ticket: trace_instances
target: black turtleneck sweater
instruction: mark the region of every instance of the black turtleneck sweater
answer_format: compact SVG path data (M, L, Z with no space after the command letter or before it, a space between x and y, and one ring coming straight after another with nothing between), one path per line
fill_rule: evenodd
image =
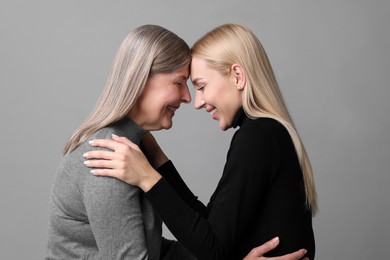
M241 108L235 117L233 127L240 127L233 136L222 176L207 206L203 205L184 183L170 160L158 169L163 177L152 189L147 192L146 196L171 232L186 249L199 259L242 259L253 248L278 235L281 242L277 248L266 256L278 256L304 248L308 250L307 256L312 260L315 254L315 246L311 214L305 205L305 198L303 176L291 137L285 127L275 120L267 118L249 119ZM177 252L176 257L181 260L185 257ZM187 259L193 259L189 255Z

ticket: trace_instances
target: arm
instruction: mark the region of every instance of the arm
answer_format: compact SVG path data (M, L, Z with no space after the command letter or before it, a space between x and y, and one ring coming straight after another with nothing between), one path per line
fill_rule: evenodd
M169 160L153 136L149 131L142 139L141 142L140 147L142 151L145 155L152 167L156 169L158 168ZM129 141L127 138L123 137L119 137L114 135L112 139L123 143L129 145Z
M195 196L185 183L177 171L175 167L171 161L168 161L159 168L158 171L170 185L186 204L201 215L207 218L208 212L207 207L200 201L199 201L197 196Z
M263 255L277 247L280 241L278 237L275 237L262 245L252 249L243 260L264 260L268 259L279 260L300 260L298 259L307 260L310 258L304 257L307 251L304 249L302 249L292 253L277 257L271 258L264 257ZM161 253L160 260L196 260L196 258L189 253L179 242L170 240L163 238L161 246Z
M97 171L96 175L103 175L112 176L139 186L146 192L149 199L154 205L162 218L175 236L193 253L199 258L216 259L229 257L229 249L236 246L238 237L245 237L244 231L247 226L252 215L254 199L260 200L266 189L267 181L272 175L272 169L274 165L267 163L259 164L259 157L265 162L272 161L272 151L266 148L269 138L260 139L258 144L254 144L252 137L232 143L224 173L224 177L221 181L213 200L214 209L210 213L209 218L204 218L186 204L162 176L145 166L138 165L136 170L119 167L121 169ZM129 161L142 159L138 147L133 145L129 152ZM254 155L248 147L265 147L262 154ZM106 143L98 141L96 144L112 149ZM152 182L147 180L152 176L160 176ZM101 162L96 161L94 167L98 167ZM109 166L117 169L115 162ZM244 172L246 173L244 178L240 177ZM264 172L269 174L258 174ZM127 165L134 165L128 162Z
M273 140L267 137L254 139L252 133L243 132L234 137L228 155L223 175L214 194L211 199L209 205L210 212L207 218L201 216L185 205L170 187L164 179L159 180L146 194L167 226L175 236L186 248L200 259L224 259L229 257L232 248L238 248L237 245L241 243L240 256L244 257L244 252L248 252L254 245L245 247L239 239L247 236L246 232L250 228L256 208L254 205L260 205L266 193L268 184L274 170L276 161L274 153L269 148Z
M164 177L186 203L195 210L202 214L202 215L207 214L207 209L197 198L191 191L185 183L170 160L166 156L152 135L148 133L141 142L141 146L144 154L140 154L136 158L131 155L133 152L130 147L133 146L138 150L140 149L126 138L113 135L111 140L104 139L96 140L94 145L100 145L114 151L115 152L101 150L88 152L86 158L95 158L105 159L105 161L100 161L105 164L100 165L101 167L114 169L110 170L106 169L105 171L109 171L114 174L120 174L124 173L129 164L141 164L144 171L146 169L154 173L155 180ZM91 163L100 163L97 161L91 161ZM145 160L146 156L149 163ZM96 169L97 172L101 170ZM153 167L156 171L152 169Z
M99 251L99 259L147 259L147 251L144 233L144 229L140 201L140 192L138 188L133 186L127 185L113 178L97 178L87 173L87 180L85 185L83 194L88 217Z
M179 241L170 240L163 238L162 238L160 259L163 260L197 260L197 258L195 257L178 242Z
M147 158L149 162L158 173L165 178L166 178L169 183L186 203L192 207L194 207L199 211L203 212L206 208L197 198L188 187L183 180L173 164L168 158L162 150L151 133L150 132L144 136L141 142L141 149ZM130 142L127 138L115 136L113 136L112 140L131 146Z

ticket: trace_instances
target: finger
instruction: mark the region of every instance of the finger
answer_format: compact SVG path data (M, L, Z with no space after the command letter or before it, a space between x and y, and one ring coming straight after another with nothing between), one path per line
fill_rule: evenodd
M252 249L248 255L249 256L261 256L275 248L279 243L279 238L277 237L274 238L268 241L262 245L258 247Z
M96 147L97 146L105 148L107 148L114 151L119 149L123 147L125 144L113 140L107 139L95 139L90 141L89 140L89 144Z
M128 139L129 138L118 136L113 134L112 136L112 140L114 140L118 142L120 142L129 146L133 143Z
M301 249L297 251L296 252L279 257L273 258L276 260L298 260L302 258L307 252L307 250L303 249Z
M115 152L111 151L99 150L93 150L95 151L90 151L83 154L83 158L84 157L88 159L100 159L111 160L116 158L116 156Z
M112 140L116 141L131 147L131 148L139 150L139 149L138 145L137 145L131 141L127 138L125 137L121 137L113 134L112 136Z
M116 168L117 169L121 167L118 167L118 162L116 162L112 160L87 160L83 162L87 167L92 168L105 168L112 169Z
M118 178L120 174L119 175L119 171L111 169L92 169L90 172L95 176L109 177Z

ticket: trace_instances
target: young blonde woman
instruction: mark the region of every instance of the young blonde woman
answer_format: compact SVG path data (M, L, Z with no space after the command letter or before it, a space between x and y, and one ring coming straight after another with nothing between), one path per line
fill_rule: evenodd
M191 255L178 245L161 238L161 221L154 211L152 206L136 186L131 186L112 178L97 178L91 175L81 159L83 154L90 150L89 141L98 138L110 138L114 134L124 136L136 144L140 144L141 139L151 140L149 130L170 129L173 116L182 103L189 103L191 99L186 83L189 76L189 66L191 59L190 50L187 44L175 34L159 26L147 25L136 28L124 39L115 56L109 76L100 98L91 113L66 144L63 157L59 166L53 183L49 207L49 232L46 259L159 259L163 257L167 259L178 253ZM249 255L260 255L278 244L270 242L253 251ZM157 168L162 160L153 156L152 164ZM292 255L297 260L301 252ZM146 151L151 148L146 141Z
M194 104L197 109L203 108L217 121L222 130L239 127L232 139L223 174L214 193L206 207L179 181L171 181L178 175L172 163L165 157L160 149L146 149L147 158L157 158L163 164L157 172L148 162L138 146L122 137L113 137L114 140L94 140L93 145L109 148L114 151L89 152L85 157L105 160L87 160L88 166L93 168L92 173L98 176L112 176L133 185L139 186L167 226L183 246L199 259L242 259L250 249L260 242L264 242L277 235L282 243L267 256L274 256L305 248L310 259L314 259L315 251L315 244L312 226L312 216L317 212L316 194L310 162L284 102L266 54L257 37L246 27L233 24L226 24L211 31L196 42L192 49L191 77L196 93ZM151 139L148 146L158 147Z

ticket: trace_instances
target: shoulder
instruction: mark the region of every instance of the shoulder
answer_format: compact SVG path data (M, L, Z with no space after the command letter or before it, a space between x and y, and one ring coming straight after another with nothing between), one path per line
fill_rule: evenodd
M93 175L89 172L87 172L85 178L84 188L86 192L88 192L94 196L99 196L102 198L108 199L114 197L122 197L126 198L126 197L130 196L139 195L140 190L137 186L130 185L115 178L108 177L102 176L98 177Z
M276 120L271 118L258 118L256 119L248 119L235 134L234 139L240 142L260 142L269 144L274 142L278 140L282 137L289 135L286 128L280 123Z
M240 130L249 131L254 130L259 131L263 133L278 131L284 130L285 128L280 122L272 118L258 118L254 119L250 119L245 122L247 123L244 123L240 129Z
M256 119L248 119L234 135L232 139L229 154L242 157L248 156L252 157L255 156L265 158L279 158L281 154L286 148L294 150L292 140L286 128L280 123L277 120L269 118L258 118Z
M94 139L106 139L111 138L111 135L116 133L118 131L113 127L111 126L107 126L103 128L98 130L94 133L91 136L88 140L88 141Z

